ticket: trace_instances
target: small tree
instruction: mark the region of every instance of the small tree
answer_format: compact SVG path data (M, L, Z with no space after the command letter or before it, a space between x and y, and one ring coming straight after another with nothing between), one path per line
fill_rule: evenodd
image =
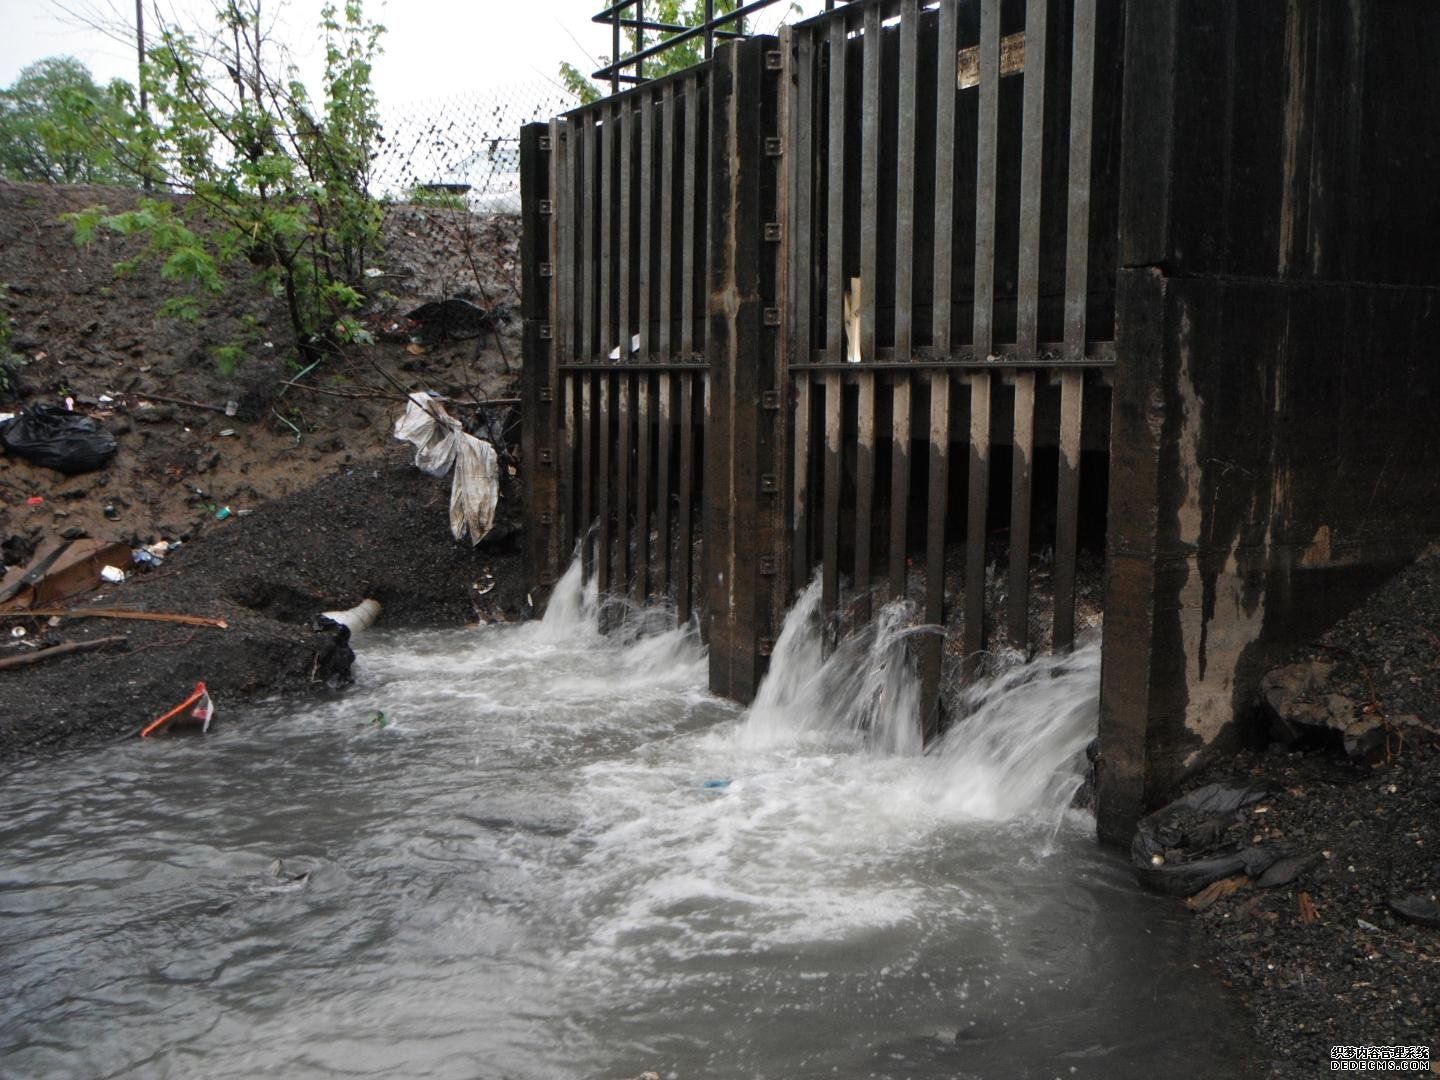
M6 178L54 183L134 183L138 176L117 155L114 134L128 134L134 126L133 88L121 79L99 87L85 64L71 57L51 57L25 67L11 86L0 92L0 171Z
M358 289L367 257L378 246L382 209L368 193L369 171L379 133L378 111L369 78L383 28L366 20L359 0L325 4L320 19L327 47L322 99L314 104L292 65L285 63L262 29L259 0L228 0L216 10L217 28L207 38L162 23L157 45L149 50L143 76L153 115L136 137L121 142L136 168L149 167L172 190L192 196L186 203L146 198L134 211L114 215L97 206L74 216L77 242L86 243L100 226L147 240L140 258L120 265L122 273L145 258L159 259L164 277L194 285L196 292L171 301L162 313L194 318L204 296L216 297L226 291L225 267L246 258L262 288L284 300L301 358L310 362L345 344L370 340L353 315L364 299ZM230 368L243 350L233 343L216 350L222 369Z

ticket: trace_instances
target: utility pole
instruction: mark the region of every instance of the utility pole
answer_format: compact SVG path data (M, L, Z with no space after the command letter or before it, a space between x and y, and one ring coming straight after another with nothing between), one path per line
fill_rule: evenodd
M139 105L142 118L148 121L148 98L144 74L145 54L145 41L143 11L143 0L136 0L137 79L139 90ZM152 191L152 180L149 170L148 152L143 163L142 185L145 191Z

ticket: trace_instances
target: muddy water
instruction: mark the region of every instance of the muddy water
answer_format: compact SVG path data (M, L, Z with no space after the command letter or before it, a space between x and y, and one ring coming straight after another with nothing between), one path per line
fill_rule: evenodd
M905 736L910 689L903 613L822 665L803 600L776 653L777 674L751 716L706 695L703 654L686 634L596 634L592 602L572 573L545 624L360 638L358 685L325 703L220 714L210 736L129 743L14 768L0 789L0 979L0 1072L6 1076L623 1078L650 1067L675 1078L1240 1076L1245 1025L1191 952L1184 925L1164 902L1138 894L1122 864L1095 847L1091 820L1064 808L1076 781L1076 754L1093 732L1098 663L1093 648L1062 664L1019 669L972 700L969 733L922 757Z

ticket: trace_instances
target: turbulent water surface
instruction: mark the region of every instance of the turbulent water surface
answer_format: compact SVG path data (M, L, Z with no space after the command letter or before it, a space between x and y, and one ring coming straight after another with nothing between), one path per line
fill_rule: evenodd
M1095 847L1091 820L1065 808L1078 782L1077 760L1094 730L1099 658L1093 646L1062 662L1020 667L972 696L968 720L929 755L914 743L914 671L906 658L907 612L894 608L822 665L807 592L777 645L773 676L749 715L706 695L703 653L682 632L597 634L592 600L571 570L543 624L360 638L357 686L330 701L241 714L221 708L210 736L129 742L12 769L0 792L1 1073L8 1076L626 1077L651 1067L672 1078L1231 1076L1245 1051L1237 1018L1187 947L1185 928L1165 903L1137 893L1124 866Z

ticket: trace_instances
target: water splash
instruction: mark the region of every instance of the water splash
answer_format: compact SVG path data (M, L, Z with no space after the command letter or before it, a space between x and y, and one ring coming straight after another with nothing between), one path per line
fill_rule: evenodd
M945 703L953 726L925 751L925 762L910 776L917 796L940 813L991 820L1028 819L1053 823L1063 816L1084 776L1083 750L1098 728L1099 642L1064 656L1043 656L1025 663L1015 658L998 673L959 692ZM913 644L937 628L918 624L915 606L902 600L882 606L873 622L847 637L828 658L824 657L820 607L821 587L818 579L808 586L786 617L768 673L742 726L740 740L750 746L809 740L885 755L921 755L920 682Z
M686 626L677 626L674 607L663 602L640 604L618 597L600 598L596 575L586 576L579 546L570 564L556 584L534 637L535 642L556 646L595 645L614 653L614 674L624 682L647 679L657 685L683 685L704 681L706 650L700 639L698 623L693 619Z
M810 584L787 616L772 656L770 667L745 722L744 737L752 743L765 744L806 736L860 745L881 754L912 755L920 753L919 680L909 639L932 628L915 625L915 607L906 600L884 605L871 623L846 638L829 658L824 658L819 612L821 586L818 579Z
M1057 823L1084 779L1084 749L1097 733L1100 677L1100 645L1097 640L1067 655L1043 655L965 689L950 709L957 720L930 752L940 769L932 793L940 805L970 816L994 820L1028 818Z

